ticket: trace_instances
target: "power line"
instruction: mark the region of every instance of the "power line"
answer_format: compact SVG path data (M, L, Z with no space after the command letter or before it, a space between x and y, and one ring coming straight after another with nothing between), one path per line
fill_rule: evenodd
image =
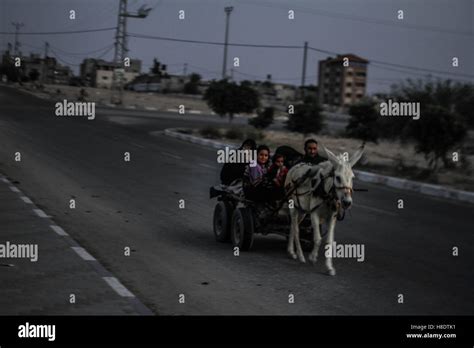
M417 72L406 70L399 69L381 65L379 65L376 63L370 65L374 68L376 68L391 71L402 73L408 75L414 75L426 78L436 77L440 78L440 76L437 76L432 74ZM453 78L453 80L461 81L466 82L472 83L473 82L467 79L457 78Z
M114 30L117 28L113 27L108 27L110 28L104 28L92 29L82 30L66 31L46 32L22 32L21 35L53 35L74 34L86 33L95 32L101 32ZM0 32L1 35L13 35L16 33L14 32Z
M166 41L181 42L212 45L220 46L224 46L226 44L222 42L211 41L195 40L185 39L181 39L166 37L148 35L132 33L129 33L128 36L145 39L161 40ZM277 45L255 44L231 43L228 43L228 46L247 47L270 48L279 48L296 49L300 49L304 46L290 45Z
M97 53L110 48L114 44L109 44L111 45L108 45L99 49L97 49L92 51L81 53L75 53L69 52L59 48L60 47L53 46L56 50L60 51L63 55L74 56L88 56L86 55Z
M412 74L426 76L427 74L416 73L419 72L426 72L432 74L437 74L455 76L462 78L474 78L474 75L466 74L461 74L447 71L424 68L405 65L373 59L370 61L373 66L378 68L400 72L407 74ZM168 37L155 36L142 34L130 33L129 36L145 39L162 40L166 41L179 42L222 46L226 44L221 42L198 40L180 39ZM304 46L292 45L278 45L256 44L234 43L228 43L229 46L246 47L271 48L294 49L300 49ZM48 33L44 32L28 33L22 33L22 35L51 34L60 34L81 33L113 30L116 28L103 28L101 29L94 29L78 31L62 32L52 32ZM308 49L316 52L334 55L340 55L340 53L323 49L308 46ZM105 49L104 47L102 49L83 54L85 55ZM407 69L412 71L404 71L399 69ZM5 32L0 32L0 34L5 34ZM76 54L70 53L71 56ZM7 33L11 35L15 33Z
M56 59L57 59L64 64L74 66L80 66L80 64L77 64L66 61L59 57L59 55L52 49L50 49Z
M56 51L54 49L50 48L51 52L53 53L54 57L64 64L69 65L75 66L79 66L82 64L77 64L69 62L60 57ZM110 52L114 47L114 45L109 45L108 49L100 55L94 58L96 59L100 59Z
M370 63L373 64L373 63L406 69L413 70L429 72L429 73L442 74L455 76L464 77L474 78L474 75L464 74L462 74L451 72L439 70L416 67L388 62L372 59L370 59ZM329 54L334 55L343 55L340 53L321 49L312 47L307 47L310 49L317 52Z
M462 74L451 72L404 65L372 59L371 62L390 66L403 68L413 70L424 71L437 74L452 75L452 76L467 77L474 78L474 75ZM204 44L222 46L226 44L221 42L216 42L197 40L179 39L173 38L130 33L130 36L147 39L162 40L168 41L183 42L199 44ZM268 48L279 48L300 49L304 46L288 45L276 45L254 44L228 43L229 46L253 47ZM340 53L336 52L312 47L308 46L308 49L318 52L333 55L340 55Z
M366 23L390 26L405 29L420 30L436 32L459 35L467 35L471 36L473 32L465 31L460 31L442 28L434 26L421 26L404 23L402 25L392 21L387 21L373 18L358 16L344 14L325 10L291 6L289 7L284 5L265 3L250 3L244 0L240 0L243 5L250 5L271 8L276 8L288 10L300 10L302 14L313 14L313 15L330 17Z

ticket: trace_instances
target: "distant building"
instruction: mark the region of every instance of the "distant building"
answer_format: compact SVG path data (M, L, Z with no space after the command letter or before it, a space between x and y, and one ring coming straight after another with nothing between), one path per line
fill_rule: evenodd
M365 95L366 88L368 60L362 58L352 54L340 55L334 58L329 57L325 60L319 61L318 94L320 104L337 105L335 106L347 107L356 103L362 99ZM344 66L344 58L348 59L348 66Z
M21 56L21 64L20 73L22 77L29 78L36 75L36 81L45 84L58 84L67 85L72 77L73 75L71 69L66 66L60 65L54 57L47 57L43 58L38 54L31 53L30 56ZM2 57L2 64L14 64L13 58L7 50Z
M276 100L286 102L293 101L296 99L297 93L297 87L293 85L279 83L275 83L273 86L274 88Z
M189 80L189 76L170 75L166 74L162 75L147 74L143 74L138 76L131 82L127 85L127 89L133 90L139 92L150 92L173 93L182 93L185 85Z
M141 61L136 59L130 60L130 67L123 67L122 65L100 59L88 58L83 60L82 64L80 66L80 76L83 83L87 86L110 89L112 86L115 72L121 69L124 69L123 73L124 85L132 81L140 74L141 68Z

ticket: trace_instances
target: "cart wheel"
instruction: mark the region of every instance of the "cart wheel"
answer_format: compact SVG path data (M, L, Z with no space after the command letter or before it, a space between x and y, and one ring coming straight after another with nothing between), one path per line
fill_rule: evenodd
M230 234L231 222L233 207L231 203L225 201L221 201L215 206L213 220L213 228L216 240L216 241L221 242L228 242L230 239Z
M238 247L241 251L245 251L249 250L252 246L253 242L254 224L252 215L251 211L247 208L239 208L234 211L232 218L231 237L232 243L234 247Z

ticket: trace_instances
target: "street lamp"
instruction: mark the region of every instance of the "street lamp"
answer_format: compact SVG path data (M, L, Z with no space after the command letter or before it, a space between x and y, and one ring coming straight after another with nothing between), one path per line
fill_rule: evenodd
M226 68L227 58L228 38L229 20L231 12L233 11L233 7L231 6L227 6L229 7L225 7L226 19L225 41L224 52L223 68L222 73L222 78L223 80L226 76Z

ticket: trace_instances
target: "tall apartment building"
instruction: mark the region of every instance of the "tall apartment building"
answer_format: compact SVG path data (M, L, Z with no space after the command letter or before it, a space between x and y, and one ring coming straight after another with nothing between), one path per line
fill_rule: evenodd
M319 61L318 84L318 95L320 104L325 104L343 107L347 107L356 103L364 97L366 89L367 71L368 60L364 59L353 54L346 54L344 55L339 55L334 58L329 57L325 60Z

